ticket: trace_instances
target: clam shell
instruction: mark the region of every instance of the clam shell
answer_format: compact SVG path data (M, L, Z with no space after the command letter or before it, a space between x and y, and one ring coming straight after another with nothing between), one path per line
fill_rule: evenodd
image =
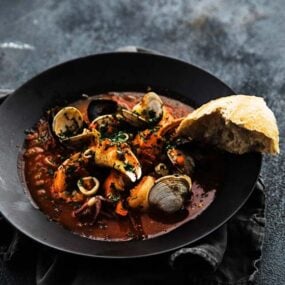
M61 140L62 143L67 147L75 147L80 145L84 143L90 142L94 137L95 136L94 133L87 129L83 129L83 132L77 135L62 139Z
M126 109L121 109L121 113L126 122L133 126L141 129L146 128L150 125L156 123L162 118L163 112L163 103L159 96L155 93L153 92L149 92L144 95L139 103L135 105L131 111Z
M61 140L80 134L82 132L84 123L82 114L81 113L77 108L68 106L70 107L65 107L60 110L55 116L53 120L52 128L57 137Z
M163 103L160 97L154 92L149 92L144 95L142 99L138 104L134 106L132 110L133 112L138 114L146 120L146 121L151 122L156 122L162 117L163 113Z
M149 124L148 123L144 118L135 113L131 111L126 109L122 109L121 111L121 115L122 115L124 120L131 125L140 129L142 129L147 128Z
M192 186L191 177L184 175L168 175L156 180L155 184L150 191L149 194L148 200L151 207L158 209L163 212L168 214L172 214L183 208L184 203L186 198L190 192Z
M98 117L92 121L89 127L92 129L95 129L100 132L101 136L110 135L118 131L119 126L119 122L113 115L107 114L108 115L103 115Z

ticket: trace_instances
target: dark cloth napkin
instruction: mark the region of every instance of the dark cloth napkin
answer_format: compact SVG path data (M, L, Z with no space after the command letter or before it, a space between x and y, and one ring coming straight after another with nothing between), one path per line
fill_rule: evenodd
M0 217L0 284L36 284L41 285L70 284L74 285L93 284L107 285L112 284L176 284L211 285L222 284L233 285L254 284L255 278L260 261L265 225L264 210L265 204L264 185L260 177L252 194L244 206L227 223L211 234L197 242L181 249L165 254L152 257L122 260L115 260L81 257L60 252L46 247L34 242L21 234L4 220Z

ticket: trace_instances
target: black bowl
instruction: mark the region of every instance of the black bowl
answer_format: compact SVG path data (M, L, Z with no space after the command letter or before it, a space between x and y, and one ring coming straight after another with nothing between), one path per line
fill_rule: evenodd
M239 156L228 155L226 161L226 174L222 189L208 209L196 219L182 226L170 233L148 240L125 242L118 242L96 241L81 237L72 233L56 223L48 220L46 216L31 203L26 186L22 179L17 167L18 156L25 137L24 131L33 126L46 109L59 102L76 100L82 93L93 94L109 91L146 91L148 87L161 94L178 99L195 107L216 98L235 94L232 90L222 82L210 74L192 65L179 60L157 55L133 53L109 53L80 58L54 67L35 77L14 92L0 107L0 158L0 211L12 225L31 238L45 245L67 252L88 256L110 258L128 258L155 255L179 248L190 244L207 235L222 225L245 203L252 191L260 171L262 158L261 154L253 153Z

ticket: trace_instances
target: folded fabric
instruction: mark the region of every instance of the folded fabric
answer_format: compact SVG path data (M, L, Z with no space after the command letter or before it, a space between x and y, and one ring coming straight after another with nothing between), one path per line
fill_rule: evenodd
M188 269L188 278L194 282L191 284L240 284L249 284L254 282L261 256L262 247L264 236L265 221L264 212L265 202L264 185L260 177L252 194L246 203L230 221L218 230L191 247L183 248L171 254L170 258L170 262L173 267L177 269L184 270Z
M164 284L176 284L213 285L220 284L235 285L250 284L254 282L261 256L265 222L264 215L264 186L260 178L251 196L244 206L234 216L231 220L210 235L195 243L170 253L157 256L138 259L122 260L115 260L88 258L67 254L42 246L25 237L1 218L0 221L1 236L0 243L1 259L0 266L0 284L37 284L41 285L60 284L117 284L118 282L126 284L156 284L160 282Z

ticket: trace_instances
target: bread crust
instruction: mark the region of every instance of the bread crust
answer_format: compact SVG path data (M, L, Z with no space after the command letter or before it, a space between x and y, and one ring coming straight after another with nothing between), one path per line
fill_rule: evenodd
M195 133L191 132L194 125L199 126L199 121L206 116L217 115L221 116L224 120L226 125L230 123L256 134L257 133L270 139L270 145L262 151L273 154L279 153L279 133L275 117L272 111L268 107L262 97L246 95L231 95L233 96L224 97L213 100L203 105L188 115L180 124L177 130L178 135L189 136L195 139Z

